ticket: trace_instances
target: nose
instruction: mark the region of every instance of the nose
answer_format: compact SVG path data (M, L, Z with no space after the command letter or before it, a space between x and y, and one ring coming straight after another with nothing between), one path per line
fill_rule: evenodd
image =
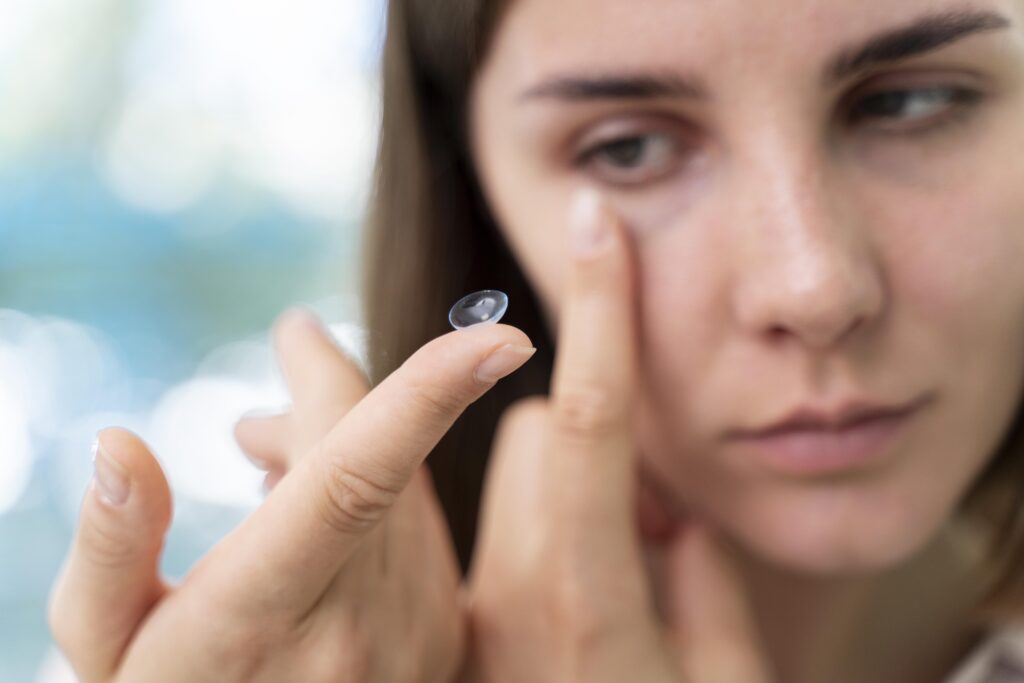
M790 337L819 352L833 347L878 316L884 305L884 279L867 224L863 225L867 212L855 210L856 201L835 179L839 173L828 168L817 151L796 153L791 145L788 150L767 148L758 159L744 165L743 180L734 204L739 215L734 216L739 254L734 304L737 317L745 328L773 338Z

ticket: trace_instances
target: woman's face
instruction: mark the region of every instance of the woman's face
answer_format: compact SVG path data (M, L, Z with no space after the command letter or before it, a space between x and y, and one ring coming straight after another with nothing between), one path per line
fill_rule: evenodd
M516 0L504 16L470 98L474 155L483 188L498 222L556 328L566 261L563 238L572 197L582 185L597 188L622 217L635 240L642 377L637 417L639 464L670 503L708 517L762 557L812 572L849 573L876 570L904 560L937 532L990 457L1013 419L1024 375L1024 5L1016 0L974 0L970 16L949 14L967 5L951 0L721 0ZM890 405L928 398L880 461L826 474L785 472L769 465L725 433L769 425L804 404L833 407L855 397ZM929 18L944 18L937 29L873 41Z

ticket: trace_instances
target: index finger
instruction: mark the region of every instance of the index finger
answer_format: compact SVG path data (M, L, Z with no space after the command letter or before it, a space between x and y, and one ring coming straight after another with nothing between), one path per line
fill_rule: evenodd
M622 224L594 190L584 189L576 196L570 219L570 261L565 298L559 324L558 344L551 395L551 481L562 489L553 499L560 507L557 519L582 522L575 530L576 538L593 528L599 543L607 546L610 532L623 539L632 530L633 460L632 416L637 373L635 330L633 257Z
M426 344L349 411L297 466L275 487L263 504L224 544L226 576L245 602L259 595L260 606L302 612L317 601L359 543L384 516L430 452L467 406L533 356L532 343L522 331L507 325L485 325L448 333Z

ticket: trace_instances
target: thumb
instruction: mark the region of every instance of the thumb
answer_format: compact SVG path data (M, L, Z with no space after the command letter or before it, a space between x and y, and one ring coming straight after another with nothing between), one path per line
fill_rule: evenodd
M761 642L757 626L737 568L722 541L706 524L690 520L679 531L666 549L667 575L667 598L672 636L681 658L681 668L686 674L686 683L759 683L773 680L770 664Z
M61 573L50 595L48 617L55 641L65 653L83 681L108 680L117 667L122 654L137 626L167 589L159 576L159 558L171 515L171 498L167 481L157 461L140 439L125 429L108 429L97 435L94 457L96 473L82 504L77 532Z

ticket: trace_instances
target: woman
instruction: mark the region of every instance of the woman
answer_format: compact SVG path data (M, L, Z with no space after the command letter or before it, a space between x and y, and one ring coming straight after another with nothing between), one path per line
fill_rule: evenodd
M383 129L366 262L366 316L371 331L369 384L307 313L290 312L275 326L277 353L295 400L291 414L240 422L237 439L276 484L260 509L202 560L181 586L166 586L155 569L170 507L166 482L144 444L123 430L105 430L98 440L96 487L86 495L78 537L52 597L50 617L56 638L84 681L733 681L1024 681L1024 477L1019 410L1024 372L1024 203L1020 198L1024 141L1024 2L988 0L967 6L947 0L686 3L663 0L392 0L385 51ZM445 333L447 306L467 292L488 288L510 293L509 322ZM487 453L491 453L480 518L476 513Z

